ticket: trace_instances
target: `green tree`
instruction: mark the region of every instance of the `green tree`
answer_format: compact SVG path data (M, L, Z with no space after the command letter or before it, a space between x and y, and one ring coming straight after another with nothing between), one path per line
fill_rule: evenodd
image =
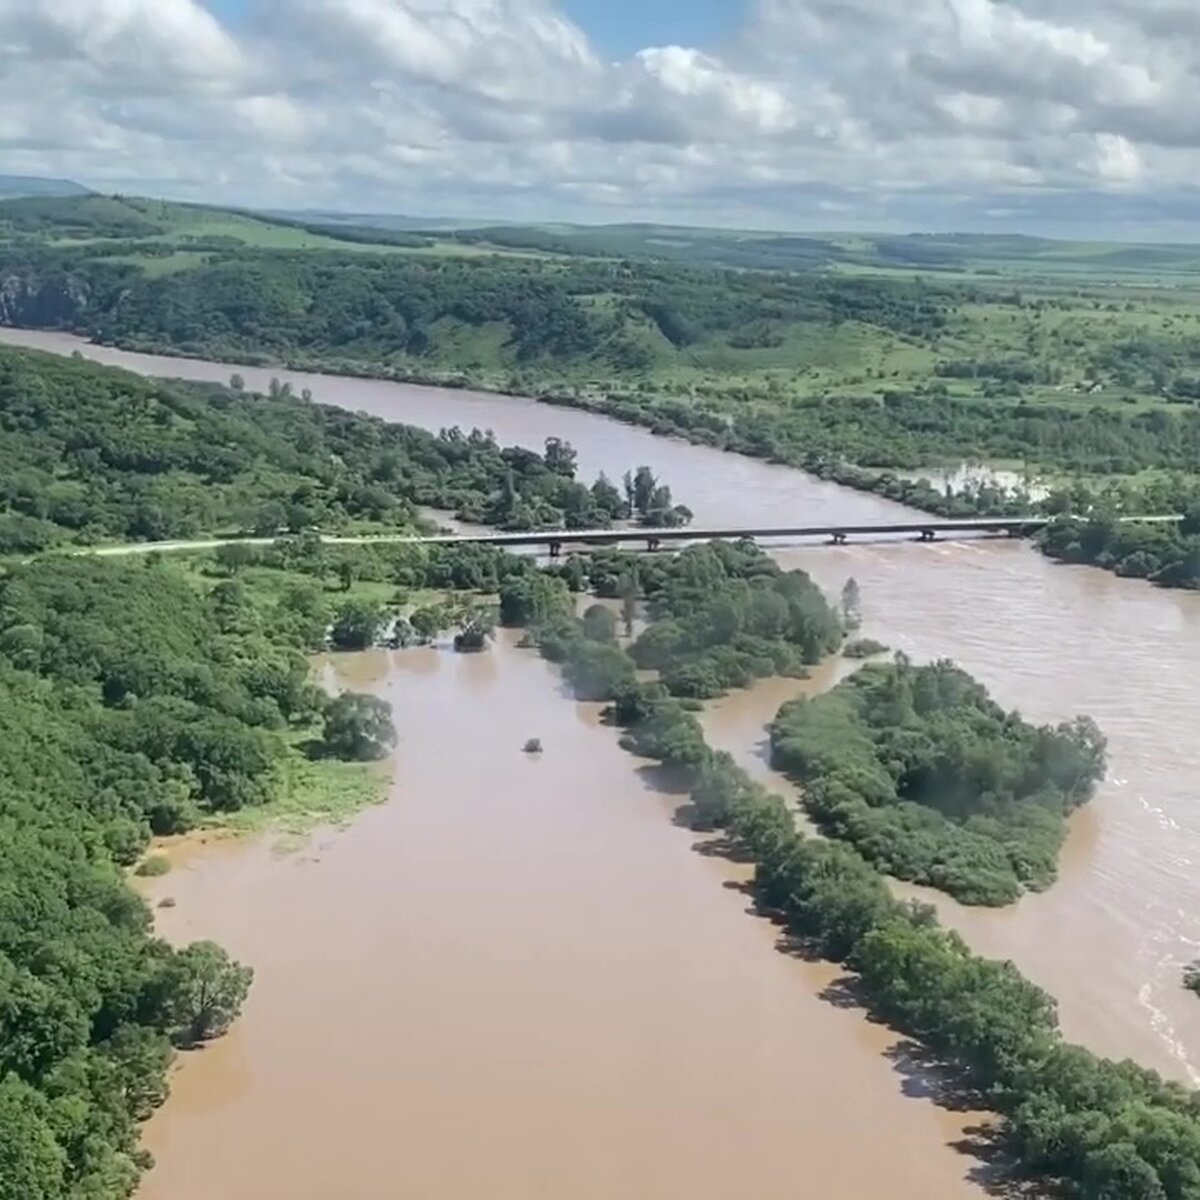
M556 437L546 438L544 459L546 467L555 474L560 475L568 479L573 479L576 471L578 455L570 443Z
M843 622L848 632L856 632L861 626L862 619L861 606L861 593L857 581L852 577L846 580L841 593L841 607Z
M591 488L591 497L594 506L613 520L628 516L628 506L621 493L611 482L605 474L601 473Z
M348 761L375 761L386 757L395 746L397 737L392 717L391 705L379 698L368 694L345 692L328 702L325 710L322 746L325 754Z
M191 945L173 955L164 972L164 995L167 1017L174 1040L183 1045L194 1045L223 1034L240 1012L253 979L253 970L232 960L226 952L214 942L202 941Z
M413 631L422 642L428 642L434 639L447 625L449 618L444 608L436 605L430 605L416 608L410 615L408 619Z
M659 489L658 481L650 467L644 465L639 467L627 485L627 494L630 498L631 510L645 518L653 506L656 493Z
M374 646L382 628L384 618L381 610L369 602L351 599L346 601L336 612L330 636L332 643L338 650L363 650Z
M239 542L229 542L221 545L214 551L214 558L218 566L231 576L252 565L257 561L258 555L255 547Z
M582 630L585 637L592 641L602 643L615 643L617 620L609 608L601 604L593 604L586 610L582 619Z
M44 1099L39 1093L10 1074L0 1080L0 1200L61 1200L68 1195L65 1180L66 1156L56 1140Z

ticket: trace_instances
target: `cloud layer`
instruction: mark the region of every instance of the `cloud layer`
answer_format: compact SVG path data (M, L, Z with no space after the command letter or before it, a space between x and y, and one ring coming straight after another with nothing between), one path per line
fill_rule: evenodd
M622 62L607 61L552 0L259 0L236 29L224 27L196 0L0 0L0 171L69 175L95 186L230 202L526 218L657 219L781 226L1024 227L1176 233L1200 217L1191 195L1200 165L1200 5L1182 0L754 0L739 33L720 47L648 46Z

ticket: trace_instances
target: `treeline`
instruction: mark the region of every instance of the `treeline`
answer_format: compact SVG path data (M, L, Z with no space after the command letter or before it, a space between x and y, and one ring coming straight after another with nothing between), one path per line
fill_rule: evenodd
M274 385L266 397L231 388L147 380L119 370L27 351L0 349L0 553L31 553L61 541L163 540L215 533L270 535L312 529L402 528L413 525L419 505L448 510L467 520L485 521L505 529L602 526L631 515L649 524L677 524L690 516L646 467L632 476L623 490L601 477L592 487L576 480L576 452L560 439L548 439L543 453L498 445L492 435L453 429L436 434L293 396L286 385Z
M525 584L524 600L510 608L510 617L527 616L542 650L564 660L568 679L583 679L587 697L609 699L608 717L623 730L622 744L635 753L690 772L690 797L697 826L725 831L729 853L756 863L754 886L760 906L810 951L848 967L864 1003L899 1031L921 1042L956 1076L970 1102L999 1113L997 1131L1017 1173L1037 1179L1081 1200L1193 1200L1200 1195L1200 1102L1196 1094L1128 1061L1114 1062L1062 1041L1053 999L1024 978L1011 963L986 960L972 953L958 936L939 927L931 909L895 901L879 872L847 843L806 838L783 800L754 783L728 755L711 751L688 701L673 697L662 683L637 682L631 661L616 645L594 641L603 621L573 622L566 616L567 592L561 583L547 576ZM605 646L604 657L612 662L600 682L580 670L589 660L588 643ZM955 691L978 686L942 667L936 669ZM1092 760L1068 745L1063 762Z
M1020 516L1041 512L1060 516L1037 541L1044 554L1062 561L1092 565L1168 587L1200 588L1200 492L1192 475L1200 452L1200 413L1153 411L1131 417L1112 409L1094 408L1089 415L1067 412L1059 425L1050 406L1031 406L1035 420L1023 409L994 406L990 416L979 402L916 398L908 408L896 396L879 402L876 411L884 415L877 426L861 423L862 402L834 400L795 404L787 415L760 410L732 420L680 403L648 407L620 398L592 401L555 397L552 402L585 407L633 424L646 425L657 433L793 466L833 482L948 518ZM1117 473L1118 483L1101 485L1071 484L1036 502L1027 490L978 481L956 491L939 490L926 479L901 478L891 467L931 461L970 461L1020 455L1051 470L1062 461L1102 476ZM1144 470L1157 465L1173 471L1146 482L1119 482L1119 472ZM1182 523L1125 524L1118 519L1123 516L1183 514ZM970 414L961 426L964 437L952 432L959 418L941 421L936 412ZM997 441L993 435L1006 426L1014 432Z
M1043 403L998 403L919 392L888 392L872 397L827 396L793 400L788 406L772 404L764 398L741 406L732 414L684 400L652 400L614 395L594 399L557 394L546 397L550 402L594 410L660 433L799 467L816 462L838 462L882 470L923 468L932 462L1011 460L1054 471L1104 475L1129 474L1150 468L1191 472L1200 458L1200 411L1159 409L1127 410L1111 406L1069 407Z
M1024 888L1044 888L1054 880L1067 814L1089 798L1105 771L1104 738L1086 717L1057 727L1035 727L998 707L979 683L947 661L915 667L899 654L893 664L865 668L826 694L786 705L771 729L773 762L801 785L806 809L826 835L849 842L871 863L889 875L937 887L966 903L999 905L1014 901Z
M1039 545L1045 554L1065 562L1098 566L1128 578L1146 579L1160 586L1193 589L1200 588L1200 504L1195 500L1197 490L1190 488L1162 512L1183 511L1183 520L1178 523L1141 524L1119 522L1119 511L1102 510L1087 516L1065 516L1057 520L1039 536Z
M192 244L198 261L186 270L164 273L142 272L127 242L70 248L29 241L0 248L1 320L13 324L77 330L107 342L247 361L269 356L294 362L358 363L380 368L422 365L473 371L549 363L564 370L585 365L612 376L637 371L701 340L741 348L776 345L787 328L803 322L833 327L848 321L911 337L933 337L945 324L954 293L921 282L859 279L820 274L760 274L641 261L578 258L567 261L507 256L420 258L398 254L272 251ZM471 341L477 357L464 356L461 338L442 338L448 327L492 334ZM128 236L145 236L139 224Z

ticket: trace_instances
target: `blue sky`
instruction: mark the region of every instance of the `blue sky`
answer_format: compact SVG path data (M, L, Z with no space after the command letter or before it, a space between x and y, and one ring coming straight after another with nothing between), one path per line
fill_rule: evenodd
M714 44L737 28L743 16L743 5L737 0L561 0L560 7L589 37L598 50L612 57L625 57L646 46L681 44L701 47ZM223 20L235 25L251 5L252 0L203 0Z
M588 34L596 46L609 55L623 57L645 46L678 44L702 47L714 43L735 29L740 22L740 4L735 0L564 0L562 7L566 14Z

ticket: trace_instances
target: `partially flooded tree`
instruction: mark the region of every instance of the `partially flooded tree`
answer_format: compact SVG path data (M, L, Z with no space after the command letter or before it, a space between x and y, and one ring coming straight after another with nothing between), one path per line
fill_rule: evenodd
M190 945L173 956L166 973L166 999L168 1020L172 1038L177 1044L191 1046L222 1035L240 1012L253 978L253 970L232 960L224 949L209 940Z
M330 756L349 761L377 761L387 756L397 741L391 705L380 698L366 694L346 692L329 701L326 707L322 748Z
M841 593L841 606L843 621L847 632L853 632L860 628L862 619L861 610L861 595L859 586L856 580L852 577L847 579Z

